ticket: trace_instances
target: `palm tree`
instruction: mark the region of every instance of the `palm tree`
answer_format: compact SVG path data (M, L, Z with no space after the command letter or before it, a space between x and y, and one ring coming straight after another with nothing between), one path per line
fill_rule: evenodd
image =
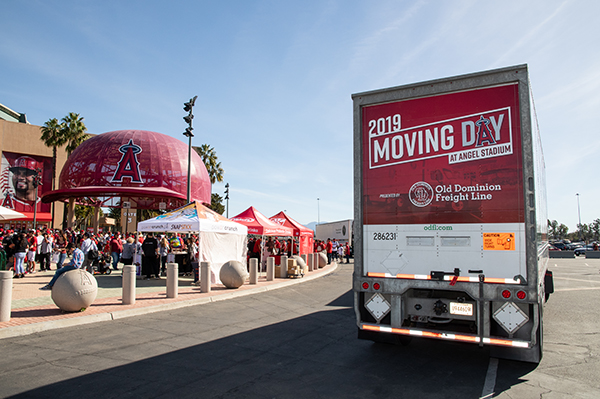
M216 193L212 193L211 196L211 203L209 207L209 208L222 215L224 213L225 209L224 205L222 203L223 199L220 195Z
M55 187L56 175L57 147L61 147L66 144L67 140L62 132L62 126L55 117L45 122L41 129L42 134L41 139L47 147L52 147L53 151L52 170L52 190L54 191ZM53 201L52 206L52 225L54 225L54 214L55 210L54 207L55 205Z
M61 131L67 141L67 148L66 146L67 155L70 156L73 151L84 141L89 137L86 135L87 129L84 123L84 118L78 114L71 112L61 120L62 124L61 127Z
M162 211L154 209L138 209L137 212L137 218L138 222L139 222L153 218L163 213Z
M115 226L117 230L117 231L121 231L121 216L122 216L121 212L121 208L110 208L108 215L108 217L115 219Z
M79 205L75 205L74 211L76 219L75 226L79 226L84 229L90 224L95 212L95 208L93 206ZM99 211L99 217L103 217L103 212L101 208Z
M194 147L194 149L200 156L203 162L206 167L208 173L212 184L223 181L223 175L224 171L221 166L221 162L217 162L217 158L215 150L207 144L204 144L199 147Z

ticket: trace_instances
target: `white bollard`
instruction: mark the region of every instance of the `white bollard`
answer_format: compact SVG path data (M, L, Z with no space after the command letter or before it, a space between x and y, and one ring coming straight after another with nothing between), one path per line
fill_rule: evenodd
M307 258L305 259L308 267L308 271L311 272L314 270L314 258L312 253L307 255L302 255L302 256Z
M250 258L250 269L249 273L250 275L249 280L249 284L257 284L258 282L258 259L254 258Z
M275 268L275 258L273 257L268 257L267 260L267 275L266 280L268 281L272 281L274 280Z
M307 255L305 254L301 254L303 255L300 255L303 260L305 265L304 268L304 274L307 274L309 271L309 269L307 261Z
M167 298L178 298L178 263L167 263L167 273L166 294Z
M279 278L287 278L287 263L288 257L284 255L285 256L281 256L280 265L281 263L280 274Z
M6 322L10 321L11 315L12 287L13 283L13 271L0 271L0 322Z
M317 271L318 270L320 266L319 265L319 260L320 256L319 253L313 253L313 263L315 271Z
M201 292L206 293L211 292L211 276L210 263L208 262L201 262L200 267L201 276L200 274L201 288Z
M122 282L123 286L122 289L122 300L124 305L131 305L135 304L136 298L136 266L131 265L123 266L122 277Z

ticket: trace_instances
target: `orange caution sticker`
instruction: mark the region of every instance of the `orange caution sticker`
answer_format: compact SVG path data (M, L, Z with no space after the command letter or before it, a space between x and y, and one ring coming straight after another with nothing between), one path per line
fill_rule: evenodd
M483 233L483 250L500 250L515 251L515 233Z

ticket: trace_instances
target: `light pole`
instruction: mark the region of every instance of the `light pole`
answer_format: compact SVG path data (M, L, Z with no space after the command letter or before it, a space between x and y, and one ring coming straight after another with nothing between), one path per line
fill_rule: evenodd
M229 183L226 183L225 188L225 196L227 209L226 212L226 216L228 219L228 213L229 205L228 207L229 197Z
M320 224L320 198L317 198L318 204L318 223L316 224Z
M189 102L184 103L184 111L188 112L188 114L182 118L188 123L188 126L183 134L185 136L189 138L188 159L187 184L187 203L189 203L191 198L191 186L190 182L191 168L191 158L192 142L193 132L192 121L194 117L192 110L196 100L198 96L194 96Z
M579 193L576 193L577 198L578 212L578 218L579 222L578 226L580 241L582 240L581 223L580 208L579 197Z
M36 230L37 228L37 211L38 191L38 187L42 184L42 180L41 175L42 169L40 168L36 168L34 177L35 189L34 213L33 222L33 229Z

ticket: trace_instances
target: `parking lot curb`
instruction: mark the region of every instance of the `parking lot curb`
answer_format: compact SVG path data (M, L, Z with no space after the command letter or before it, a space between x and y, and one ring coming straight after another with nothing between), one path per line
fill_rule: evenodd
M37 333L50 330L70 327L89 324L99 322L116 320L159 312L179 309L191 306L201 305L260 293L275 290L302 283L326 276L337 269L338 264L334 263L332 267L317 274L307 275L302 278L292 279L287 279L283 281L270 283L269 285L246 289L242 291L235 291L217 294L206 297L137 308L128 309L90 315L83 315L78 317L27 324L16 326L8 327L0 329L0 339L9 338Z

